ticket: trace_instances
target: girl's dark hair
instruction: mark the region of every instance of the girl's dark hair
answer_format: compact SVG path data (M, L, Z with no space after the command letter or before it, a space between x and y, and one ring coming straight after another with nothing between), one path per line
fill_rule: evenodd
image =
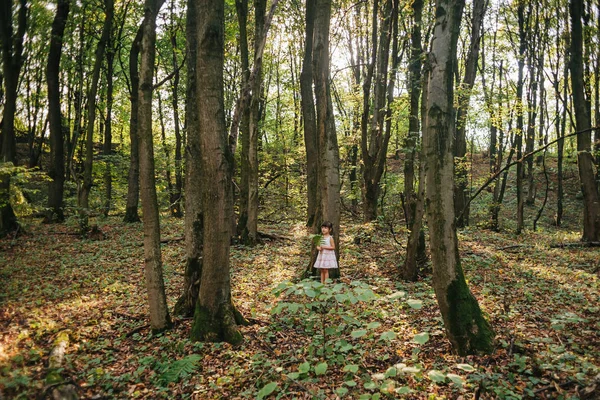
M321 224L321 227L325 227L329 228L329 233L332 234L333 234L333 224L331 222L327 221L326 221Z

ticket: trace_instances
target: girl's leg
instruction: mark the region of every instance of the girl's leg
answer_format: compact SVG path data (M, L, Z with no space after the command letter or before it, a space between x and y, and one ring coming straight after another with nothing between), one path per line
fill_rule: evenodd
M329 270L327 269L323 269L324 273L324 277L323 282L324 284L325 282L329 277Z
M321 283L325 283L326 275L327 270L325 269L320 269L321 281Z

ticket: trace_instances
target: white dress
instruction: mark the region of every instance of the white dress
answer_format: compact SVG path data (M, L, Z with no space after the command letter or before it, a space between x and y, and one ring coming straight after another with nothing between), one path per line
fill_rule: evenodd
M338 265L336 257L335 250L326 249L322 249L319 253L317 257L316 261L313 268L322 269L329 269L338 268ZM321 241L321 246L331 246L331 236L327 236L329 237L324 237Z

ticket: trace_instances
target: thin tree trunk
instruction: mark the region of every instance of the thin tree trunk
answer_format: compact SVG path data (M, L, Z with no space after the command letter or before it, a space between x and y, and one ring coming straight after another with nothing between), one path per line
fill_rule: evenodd
M320 194L317 186L319 158L317 143L317 128L314 96L313 89L313 35L315 24L316 0L306 0L306 22L304 55L300 79L301 97L301 102L303 121L303 125L306 153L307 185L307 225L313 229L317 229L319 224L319 198Z
M458 100L456 139L454 147L456 185L454 189L455 215L459 216L456 222L458 228L461 228L469 224L469 207L465 207L470 196L468 172L468 163L466 157L466 122L472 88L474 84L476 76L479 58L480 44L482 35L481 30L484 17L487 7L488 0L473 0L473 6L470 45L465 66L465 71Z
M175 138L175 152L174 156L175 172L175 185L174 189L171 193L170 202L171 215L180 219L183 215L182 205L183 179L182 150L182 144L183 140L180 128L179 105L179 85L180 77L179 68L177 60L177 52L176 29L174 21L174 0L172 0L171 11L172 25L170 31L170 40L173 52L172 58L173 62L172 96L173 118Z
M198 27L197 82L197 98L204 101L198 105L200 165L202 172L201 186L212 190L202 190L202 208L204 212L203 266L198 300L196 304L191 336L192 340L215 341L225 341L238 344L243 338L237 327L236 313L232 303L230 283L230 252L231 222L233 210L231 184L231 154L225 125L223 72L224 62L224 3L219 0L208 0L198 4Z
M50 130L50 145L51 149L50 160L51 158L48 174L52 180L49 185L48 200L49 213L46 219L49 222L64 220L63 203L65 171L65 163L63 130L62 117L60 105L59 70L62 51L63 36L69 12L70 0L58 0L56 15L52 25L50 48L48 59L47 71L48 93L48 114Z
M162 269L162 260L160 244L160 227L155 178L154 157L152 134L152 101L156 32L156 17L164 0L145 0L145 12L140 47L140 69L138 95L139 102L138 113L138 124L140 167L140 190L143 213L145 272L145 277L149 303L150 317L150 324L153 331L158 332L170 328L171 322L167 306Z
M186 163L185 186L185 203L184 226L186 250L186 262L183 291L174 308L174 314L187 317L193 316L198 296L202 271L203 217L201 204L202 194L202 187L201 183L202 176L199 156L200 150L199 134L200 130L198 116L196 67L198 43L198 29L197 25L199 20L196 0L188 0L186 15L186 48L187 58L186 112L187 144L185 150Z
M111 169L112 159L112 121L113 91L114 58L115 54L115 46L113 43L113 35L111 34L106 55L107 67L106 78L107 82L105 130L104 134L103 153L105 164L104 178L105 192L105 198L103 214L108 217L112 203L112 173Z
M140 50L144 22L142 22L133 41L129 57L129 66L131 86L130 101L131 105L129 130L130 142L130 163L128 175L128 186L126 210L124 221L131 223L140 221L138 212L140 187L139 186L139 148L138 125L138 112L139 96L138 92L139 84L138 58Z
M591 150L591 132L577 135L577 147L579 175L584 204L583 221L583 233L582 240L591 242L600 240L600 201L598 191L598 184L595 179L594 168L594 160ZM581 20L583 12L583 0L571 0L570 4L571 24L571 57L570 61L571 81L576 120L576 130L580 131L591 128L591 119L588 106L589 102L585 95L585 85L584 81L582 51L583 43L583 33Z
M433 266L433 284L448 337L458 355L492 351L493 330L483 316L477 301L469 290L462 270L458 248L458 241L456 233L453 198L453 141L455 126L453 107L454 64L464 0L438 0L436 8L436 24L434 29L432 47L430 58L431 72L428 84L427 117L424 132L424 145L427 187L426 192L428 205L427 209Z
M89 212L89 196L93 183L93 145L94 127L96 115L96 97L98 89L98 84L100 76L100 70L104 57L106 47L108 43L113 18L114 6L113 0L105 0L105 20L103 25L101 37L97 45L93 70L92 72L91 85L88 95L88 115L86 137L86 151L85 155L83 180L78 195L78 206L80 209L80 228L82 232L87 232L88 228Z
M522 149L524 129L523 112L523 96L525 56L527 45L527 29L525 19L525 2L519 2L518 7L519 41L518 68L518 76L516 92L517 131L515 143L517 159L522 160ZM523 167L523 163L519 162L517 166L516 188L517 196L517 222L516 233L520 234L524 227L524 210L523 187L523 178L524 174Z

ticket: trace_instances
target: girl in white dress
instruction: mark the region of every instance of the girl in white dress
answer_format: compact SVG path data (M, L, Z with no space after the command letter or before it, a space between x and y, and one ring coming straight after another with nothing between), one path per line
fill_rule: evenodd
M320 269L321 283L325 283L329 276L329 269L338 268L338 265L335 252L335 243L334 239L331 235L333 234L333 226L331 222L324 222L321 226L322 237L320 245L316 247L319 252L313 268Z

